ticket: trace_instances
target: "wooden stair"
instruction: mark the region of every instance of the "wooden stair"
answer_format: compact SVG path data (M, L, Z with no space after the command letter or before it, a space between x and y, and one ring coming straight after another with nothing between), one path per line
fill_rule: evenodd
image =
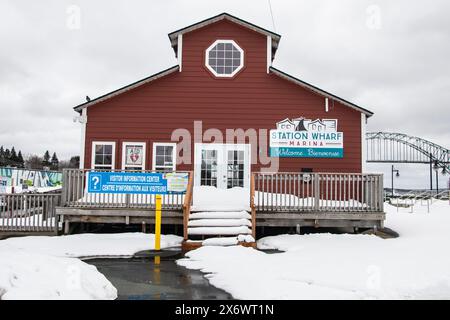
M200 247L203 245L213 246L240 245L256 248L255 235L255 226L256 220L255 216L254 195L254 178L252 174L251 181L250 204L251 212L245 211L207 211L191 212L191 208L193 197L193 175L190 175L188 186L183 206L184 238L182 245L182 251L189 251Z

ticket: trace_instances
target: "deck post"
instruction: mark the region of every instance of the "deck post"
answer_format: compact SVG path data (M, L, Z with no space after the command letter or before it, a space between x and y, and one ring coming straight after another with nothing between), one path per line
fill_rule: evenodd
M67 235L69 234L70 226L70 225L69 221L65 220L67 221L64 221L64 234Z
M183 206L183 235L184 241L188 240L188 224L191 206L192 199L193 185L193 173L191 170L189 173L189 177L188 184L184 201Z
M256 213L255 200L254 202L255 196L255 177L254 173L251 174L250 187L250 201L251 215L252 231L252 235L255 241L256 241Z
M314 176L314 187L313 185L314 193L314 205L315 211L319 211L320 207L320 183L319 174L315 173Z
M62 185L61 202L61 206L66 206L67 190L67 182L68 184L67 177L67 170L69 169L63 169L62 178Z

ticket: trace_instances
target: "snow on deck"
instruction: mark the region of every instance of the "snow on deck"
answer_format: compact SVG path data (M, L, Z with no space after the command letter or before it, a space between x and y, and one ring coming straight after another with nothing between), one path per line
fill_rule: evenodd
M55 227L55 218L53 217L46 219L43 218L43 214L34 214L34 215L23 217L4 218L0 218L0 226L19 227L29 226L32 227ZM59 222L59 227L61 227L63 223Z
M450 257L447 253L450 242L450 207L448 201L439 201L431 207L431 213L426 213L426 208L417 205L412 215L408 209L401 209L398 214L396 208L386 203L387 218L386 225L401 234L399 238L385 240L372 235L334 234L284 235L263 238L258 241L258 248L263 249L280 249L285 253L271 254L240 246L216 247L205 246L187 253L187 258L178 260L178 264L207 273L210 284L225 290L238 299L433 299L448 299L450 295Z

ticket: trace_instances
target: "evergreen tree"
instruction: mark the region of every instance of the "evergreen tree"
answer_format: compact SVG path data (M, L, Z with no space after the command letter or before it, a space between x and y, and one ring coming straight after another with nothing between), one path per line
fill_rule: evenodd
M5 152L3 146L1 146L0 149L0 166L4 166L6 165L5 161L6 163L5 158Z
M10 155L10 165L13 166L17 166L18 159L17 154L14 147L12 147Z
M11 154L9 149L5 149L4 155L5 161L5 166L10 166L11 164L10 160L10 156Z
M42 165L45 167L49 167L51 165L50 160L50 155L48 150L47 150L44 155L43 158Z
M70 160L70 168L79 168L80 162L80 156L72 156Z
M19 169L20 168L24 168L24 163L25 165L24 160L21 152L20 149L17 156L18 161L17 161Z
M56 170L58 169L59 161L55 152L54 152L51 159L51 166L52 170Z

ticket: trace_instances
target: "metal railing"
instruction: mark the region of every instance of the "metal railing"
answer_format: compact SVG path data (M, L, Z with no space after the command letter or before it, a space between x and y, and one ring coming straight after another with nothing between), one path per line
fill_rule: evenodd
M430 213L430 206L437 202L439 200L448 200L450 206L450 190L444 190L436 194L436 192L431 190L416 194L403 195L394 199L397 200L394 202L390 199L390 204L396 206L398 213L400 207L406 208L410 208L410 212L413 213L416 205L418 202L423 207L427 206L427 212Z
M96 170L84 169L63 169L62 206L66 207L95 209L100 208L122 208L145 209L155 209L155 195L139 194L121 194L99 193L88 193L87 190L86 178L88 173ZM183 210L184 194L167 194L162 196L162 210ZM124 172L124 170L114 170L117 172ZM145 172L157 172L155 171L142 171Z
M255 181L255 204L257 212L383 212L383 174L333 173L254 173Z
M60 204L61 198L61 194L0 194L0 232L57 232L60 226L57 221L55 208Z

